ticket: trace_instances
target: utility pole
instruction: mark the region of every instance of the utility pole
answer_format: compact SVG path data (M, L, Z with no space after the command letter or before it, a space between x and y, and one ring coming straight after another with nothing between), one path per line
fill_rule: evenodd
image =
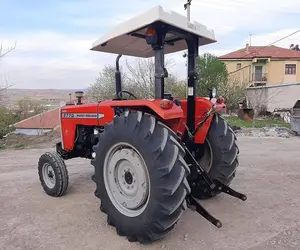
M249 41L250 39L249 44L251 47L251 42L252 34L250 31L249 36Z
M193 0L187 0L187 1L184 5L184 9L187 10L187 19L189 23L190 21L190 11L191 1ZM186 99L188 96L188 86L186 86ZM185 51L183 55L184 58L187 57L187 53ZM188 63L188 58L186 61L186 67ZM187 72L187 76L188 74L188 67L186 68Z
M190 23L190 11L191 1L193 0L187 0L187 3L184 4L184 9L187 10L187 18Z
M190 11L191 1L193 0L187 0L187 3L184 4L184 9L187 10L187 18L190 23ZM184 58L187 57L187 53L185 51L183 55Z

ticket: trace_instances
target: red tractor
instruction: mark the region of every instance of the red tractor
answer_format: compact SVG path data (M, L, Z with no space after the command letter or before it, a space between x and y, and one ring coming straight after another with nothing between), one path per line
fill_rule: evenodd
M46 193L51 196L62 196L68 188L68 173L64 160L79 157L90 159L95 170L92 179L96 184L95 196L101 200L100 210L107 214L107 224L114 226L119 235L126 236L129 241L137 241L147 243L160 239L173 229L187 207L194 209L217 227L222 227L221 222L204 209L197 200L211 198L223 192L243 200L247 199L245 195L232 190L229 186L235 176L238 165L238 156L239 150L236 144L236 137L232 129L216 110L218 105L224 106L223 101L212 102L210 98L196 97L196 82L198 78L195 69L195 65L199 46L216 42L213 31L196 22L191 22L185 17L173 12L168 12L159 6L124 23L94 43L92 50L118 54L116 72L116 99L84 104L81 102L82 92L77 93L78 103L61 107L60 115L61 123L61 142L56 145L56 152L43 154L38 161L39 178ZM155 56L155 100L137 100L133 93L122 90L119 60L121 54L146 58ZM170 94L164 93L164 79L168 74L164 66L164 54L185 50L188 50L187 99L176 99ZM215 97L215 90L211 92L211 97ZM186 4L189 12L190 1ZM125 94L129 95L128 99L123 98Z

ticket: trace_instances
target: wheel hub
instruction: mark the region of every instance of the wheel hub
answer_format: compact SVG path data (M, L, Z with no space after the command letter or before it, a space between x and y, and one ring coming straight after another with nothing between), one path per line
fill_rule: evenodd
M45 183L49 188L53 188L55 186L56 180L53 168L52 167L49 163L45 163L43 166L42 171L43 178Z
M134 148L127 144L121 143L123 144L118 144L112 147L107 154L105 161L103 172L104 176L104 182L107 193L115 207L126 216L133 217L137 216L142 213L147 205L150 191L150 184L148 171L145 163L141 155Z
M206 139L205 141L203 151L204 149L203 156L198 160L199 164L200 164L204 167L206 172L208 173L210 170L212 166L213 158L213 154L211 146L208 140Z
M50 170L48 173L48 177L52 179L54 176L53 172Z
M125 180L128 185L131 185L133 181L133 177L131 173L129 172L131 171L127 171L126 173L125 171L125 177L124 175Z

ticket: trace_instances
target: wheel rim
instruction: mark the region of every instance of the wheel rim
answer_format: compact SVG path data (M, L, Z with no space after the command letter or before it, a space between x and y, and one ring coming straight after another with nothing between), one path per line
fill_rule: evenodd
M119 212L129 217L135 217L141 214L147 206L150 194L150 179L147 167L142 157L136 149L127 143L119 143L111 147L105 158L103 172L106 191L111 201Z
M42 171L44 181L46 185L50 188L54 188L56 181L55 173L52 167L49 163L45 163L43 166Z
M208 173L210 170L212 166L213 160L213 154L211 146L208 140L206 138L204 146L204 151L203 155L199 161L198 160L199 164L204 167L206 172Z

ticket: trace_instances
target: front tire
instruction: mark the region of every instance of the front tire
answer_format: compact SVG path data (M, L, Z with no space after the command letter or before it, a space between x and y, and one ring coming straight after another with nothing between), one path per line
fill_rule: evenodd
M68 172L64 161L61 157L57 152L46 152L39 158L38 167L38 173L41 184L45 192L49 195L54 197L58 197L63 195L66 191L68 187Z
M144 114L139 111L132 111L116 117L111 123L105 125L104 132L99 135L99 142L95 147L96 157L91 161L96 170L93 179L96 184L95 194L101 201L101 211L107 214L107 220L108 224L115 227L118 234L126 237L130 242L135 241L142 243L149 243L160 239L173 229L186 207L185 197L191 191L186 178L189 173L189 169L184 159L185 151L177 141L174 132L150 114Z
M216 113L213 118L204 146L204 155L196 159L204 166L209 177L213 180L217 180L229 187L235 176L237 166L238 167L239 163L238 159L239 149L236 143L237 138L234 132L229 125L220 114ZM214 197L221 193L217 191L212 191L208 188L206 183L200 178L197 182L192 183L191 187L193 196L199 199L208 199Z

